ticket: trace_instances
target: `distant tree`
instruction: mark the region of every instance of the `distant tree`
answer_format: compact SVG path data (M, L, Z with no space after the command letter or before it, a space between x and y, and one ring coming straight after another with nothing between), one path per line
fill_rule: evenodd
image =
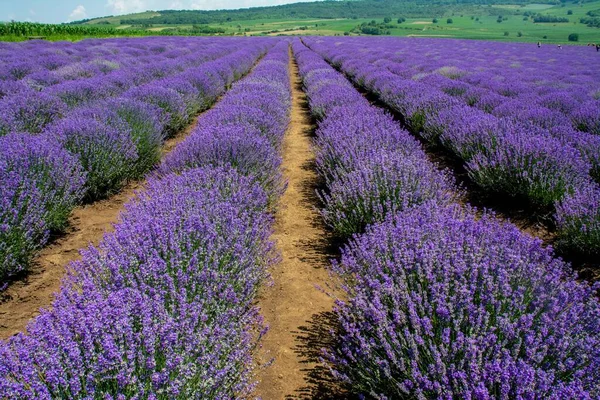
M569 22L569 19L565 17L559 17L547 15L538 14L533 17L534 24L535 23L564 23Z
M567 15L572 15L573 13L573 11L572 10L568 10L567 13Z
M385 17L384 19L384 23L388 24L389 23L390 23L392 19L389 17Z
M452 18L448 18L447 20L447 24L452 24L453 23L453 19Z
M543 39L547 39L547 35L545 35L544 34Z
M400 24L406 21L407 20L403 17L399 17L401 18L398 18L397 23Z
M350 34L350 32L346 31L345 33L344 31L344 36L349 36Z
M508 37L509 36L509 32L507 31L505 31L504 34L504 36Z
M523 17L523 21L528 21L529 19L529 17L525 16Z
M474 20L475 17L473 16L469 17L472 19L470 20Z
M434 23L438 23L438 19L437 18L433 18L432 22Z
M520 30L517 34L518 37L522 37L523 35L523 34Z
M568 36L568 41L576 42L579 41L579 34L575 33L573 33Z

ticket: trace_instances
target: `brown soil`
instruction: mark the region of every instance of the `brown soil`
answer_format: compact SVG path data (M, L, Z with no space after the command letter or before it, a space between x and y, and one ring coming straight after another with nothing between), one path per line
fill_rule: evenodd
M265 364L273 363L259 372L256 394L265 400L291 398L310 398L331 397L327 373L319 361L320 349L329 340L328 328L333 325L332 316L333 299L318 288L325 289L329 278L326 269L330 258L334 256L327 232L315 207L317 200L315 192L319 180L314 167L314 156L311 150L311 136L314 128L308 113L305 95L302 91L297 66L291 57L290 70L293 92L291 121L283 143L283 171L289 185L281 199L276 218L273 237L281 254L281 262L272 268L273 286L264 289L259 299L259 305L269 329L263 340L263 345L258 358Z
M56 292L60 289L61 281L65 273L65 268L70 262L80 258L79 250L91 245L97 245L105 232L113 231L113 224L118 222L120 213L124 205L135 195L135 191L143 188L143 182L130 182L116 194L106 199L76 208L71 215L67 232L60 235L53 239L50 244L41 251L27 274L23 279L12 282L8 288L0 294L0 340L5 339L19 332L24 331L29 320L38 315L40 308L50 306ZM163 156L169 152L190 133L197 123L197 117L193 123L174 137L166 141L163 147Z

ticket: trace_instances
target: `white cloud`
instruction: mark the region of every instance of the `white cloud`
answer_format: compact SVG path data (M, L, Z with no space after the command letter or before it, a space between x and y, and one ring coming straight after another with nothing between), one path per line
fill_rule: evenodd
M242 8L246 8L266 6L271 6L310 1L316 1L314 0L233 0L192 0L188 3L190 9L197 10L233 9Z
M171 2L169 6L169 9L184 9L184 7L183 3L179 0L175 0Z
M210 0L209 1L203 0L192 0L190 4L190 9L195 10L206 10L207 6L211 6L211 4ZM215 5L214 2L212 2L212 6L214 9Z
M87 13L85 7L82 5L78 5L71 13L69 16L69 21L72 21L84 19L87 17Z
M127 14L132 13L146 11L148 8L143 0L108 0L105 7L109 8L111 13L115 15Z

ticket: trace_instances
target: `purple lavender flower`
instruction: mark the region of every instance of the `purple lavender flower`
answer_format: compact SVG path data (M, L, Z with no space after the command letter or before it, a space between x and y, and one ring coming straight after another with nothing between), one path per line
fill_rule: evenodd
M326 353L335 374L357 393L377 398L596 398L600 392L598 372L600 367L600 308L591 288L575 280L565 263L553 257L551 250L542 247L541 241L522 234L514 225L498 223L488 214L480 218L458 206L442 207L433 202L399 214L385 223L374 226L343 249L341 263L334 263L333 269L340 277L346 300L337 302L336 313L342 325L337 349Z
M87 116L82 113L62 120L49 127L45 134L57 137L64 147L78 158L87 174L86 183L86 196L89 200L105 196L112 191L117 190L130 175L131 171L131 166L138 158L135 144L130 131L123 122L122 130L110 125L106 125L99 116ZM102 113L102 109L97 111Z
M600 135L600 101L596 100L584 103L575 110L572 117L574 126L578 129L582 131Z
M66 226L70 212L83 196L85 180L83 169L76 158L70 154L53 138L23 134L10 134L0 138L0 181L3 182L0 194L0 268L0 285L5 282L7 277L26 268L35 250L42 246L47 239L49 230L59 231Z
M147 103L143 103L135 100L121 98L110 100L97 106L105 113L107 109L117 114L109 119L113 120L113 127L125 131L129 131L132 139L136 147L137 155L137 159L131 173L131 177L139 177L154 167L160 161L161 153L161 147L163 143L165 129L162 116L162 109Z
M233 125L216 126L202 126L183 142L165 159L158 172L162 174L173 172L178 172L202 166L229 166L234 168L243 175L251 177L262 185L265 189L274 199L280 194L284 187L280 169L281 159L268 140L261 137L261 133L256 128Z
M266 276L271 245L268 241L271 218L264 213L267 198L262 190L248 179L222 169L203 169L149 182L148 191L131 204L113 233L106 236L98 249L92 248L84 252L82 261L72 265L72 276L56 299L51 310L45 311L28 326L28 335L20 334L0 345L0 391L12 397L26 398L68 396L72 398L99 397L158 396L168 398L231 398L248 394L251 389L252 355L262 324L252 304L257 286Z
M176 90L150 84L130 89L124 97L150 104L161 108L165 114L166 120L167 138L183 127L189 118L188 111L181 95Z
M556 205L556 221L561 248L565 248L586 255L592 255L596 257L600 255L600 189L595 185L588 185L576 189L574 193L566 197Z
M457 191L449 174L440 172L436 167L420 157L409 156L393 151L379 151L375 149L370 153L365 152L364 158L356 162L354 171L333 178L328 185L326 193L322 194L323 209L322 214L325 221L338 236L346 238L363 231L369 225L382 221L387 217L401 211L431 200L439 204L449 204L455 200Z
M467 164L467 168L470 178L480 186L488 191L526 199L532 206L545 208L552 207L555 201L559 200L579 186L586 184L589 180L590 165L583 160L576 149L550 137L525 135L516 130L499 138L497 145L488 154L482 153L476 154Z
M0 392L11 398L203 398L226 399L250 396L254 385L252 355L264 328L254 304L257 287L267 276L266 269L275 258L269 238L272 218L267 212L273 193L266 193L255 177L266 174L257 163L256 171L243 176L226 162L224 168L208 166L150 179L144 191L131 201L113 233L106 235L100 246L84 251L82 260L71 265L69 275L50 310L46 310L29 325L27 334L20 334L0 344ZM274 80L264 95L276 95L279 106L268 108L280 116L267 135L280 138L287 122L290 101L280 95L288 82L287 69L288 43L268 38L243 42L227 38L145 38L141 39L97 40L56 44L64 56L78 63L57 63L48 67L70 79L102 77L116 94L142 84L141 103L131 98L114 98L77 108L63 120L55 122L37 139L57 137L65 147L75 153L89 171L87 184L88 196L109 190L138 168L142 159L149 166L164 132L177 126L178 112L209 105L236 79L247 72L259 56L271 47L269 68L258 68L257 78ZM41 204L35 185L28 185L19 209L0 216L36 222L36 208L28 205ZM244 140L262 142L276 164L280 162L274 147L246 120L234 126L249 134ZM47 234L46 226L24 225L30 231L17 233L27 239L38 231ZM135 70L135 75L113 70L104 60L117 60L121 70ZM22 254L36 250L39 239L25 242ZM152 86L157 79L176 90ZM5 186L0 187L0 204L5 204ZM233 125L219 124L225 133ZM179 100L199 101L193 106ZM215 152L227 147L225 139ZM8 195L13 196L18 186L14 185ZM1 224L0 239L7 232ZM0 59L6 49L0 43ZM0 245L2 258L7 246ZM189 75L191 87L183 80ZM21 45L34 48L35 42Z
M47 125L63 116L66 110L64 104L57 97L49 95L43 92L38 92L28 89L10 96L7 96L0 101L0 135L6 134L12 132L23 132L40 133Z

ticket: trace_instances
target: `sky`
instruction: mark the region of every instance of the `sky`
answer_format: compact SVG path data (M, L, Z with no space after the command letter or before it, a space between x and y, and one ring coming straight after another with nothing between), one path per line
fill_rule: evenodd
M0 21L8 21L12 20L51 23L58 23L110 15L119 15L150 10L181 9L209 10L218 9L230 9L277 5L313 0L0 0Z

